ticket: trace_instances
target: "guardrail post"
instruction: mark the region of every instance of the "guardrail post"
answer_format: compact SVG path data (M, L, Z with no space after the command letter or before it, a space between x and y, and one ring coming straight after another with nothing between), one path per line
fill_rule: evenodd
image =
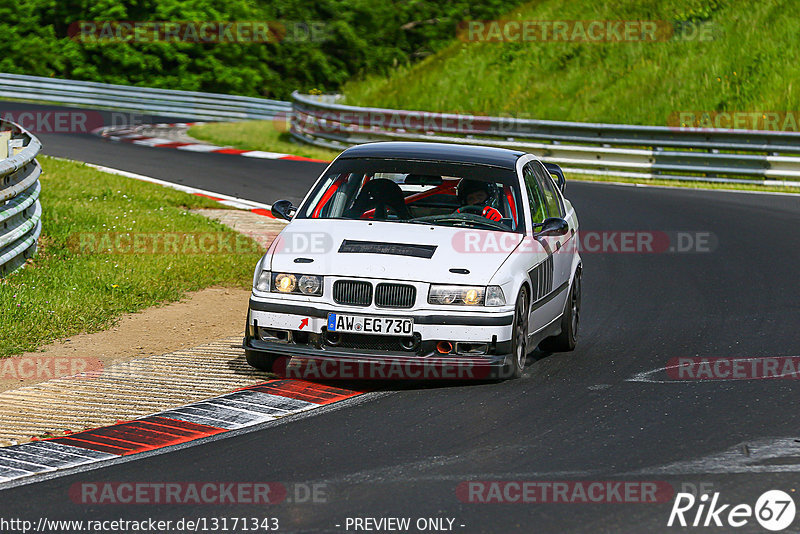
M11 138L12 133L11 130L4 130L0 132L0 160L6 159L9 155L10 152L9 145Z

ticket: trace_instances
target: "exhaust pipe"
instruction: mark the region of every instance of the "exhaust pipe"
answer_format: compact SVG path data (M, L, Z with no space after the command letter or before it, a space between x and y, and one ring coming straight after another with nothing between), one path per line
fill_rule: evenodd
M452 351L453 347L452 343L448 341L439 341L436 346L436 350L441 354L448 354Z

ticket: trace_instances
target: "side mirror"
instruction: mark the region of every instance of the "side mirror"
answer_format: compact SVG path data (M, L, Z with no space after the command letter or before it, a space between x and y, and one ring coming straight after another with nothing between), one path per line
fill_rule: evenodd
M545 219L543 223L534 225L534 230L538 227L541 227L538 232L534 231L534 235L535 238L551 236L559 236L567 234L569 230L569 225L565 219L553 217Z
M544 163L546 170L553 176L555 180L557 185L563 194L565 190L566 186L566 182L564 174L562 170L558 165L551 163Z
M272 204L271 212L275 217L287 220L291 220L294 215L295 215L297 208L292 205L291 201L287 200L279 200Z

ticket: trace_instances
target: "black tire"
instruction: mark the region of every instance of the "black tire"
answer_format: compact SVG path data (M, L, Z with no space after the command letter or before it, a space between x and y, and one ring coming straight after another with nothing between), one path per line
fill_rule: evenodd
M245 352L247 364L257 369L268 372L272 372L275 363L278 358L280 358L280 355L272 355L254 351L246 350Z
M528 304L527 289L523 286L519 293L515 304L514 323L513 323L511 360L507 366L507 378L514 379L521 377L523 373L527 357Z
M576 344L580 317L581 295L581 270L579 268L575 275L572 287L567 299L561 322L561 334L543 339L539 345L539 349L545 352L568 352L574 350Z

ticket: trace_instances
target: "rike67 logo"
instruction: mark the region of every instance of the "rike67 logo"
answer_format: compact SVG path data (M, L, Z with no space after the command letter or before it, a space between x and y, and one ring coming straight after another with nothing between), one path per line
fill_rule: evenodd
M737 528L747 525L754 518L762 528L772 531L781 531L787 528L794 522L796 514L796 506L792 497L784 491L778 490L769 490L762 494L756 501L755 506L742 503L738 504L722 503L720 499L720 493L716 492L709 498L709 494L704 494L697 498L692 493L678 493L668 519L667 526L696 527L730 527Z

